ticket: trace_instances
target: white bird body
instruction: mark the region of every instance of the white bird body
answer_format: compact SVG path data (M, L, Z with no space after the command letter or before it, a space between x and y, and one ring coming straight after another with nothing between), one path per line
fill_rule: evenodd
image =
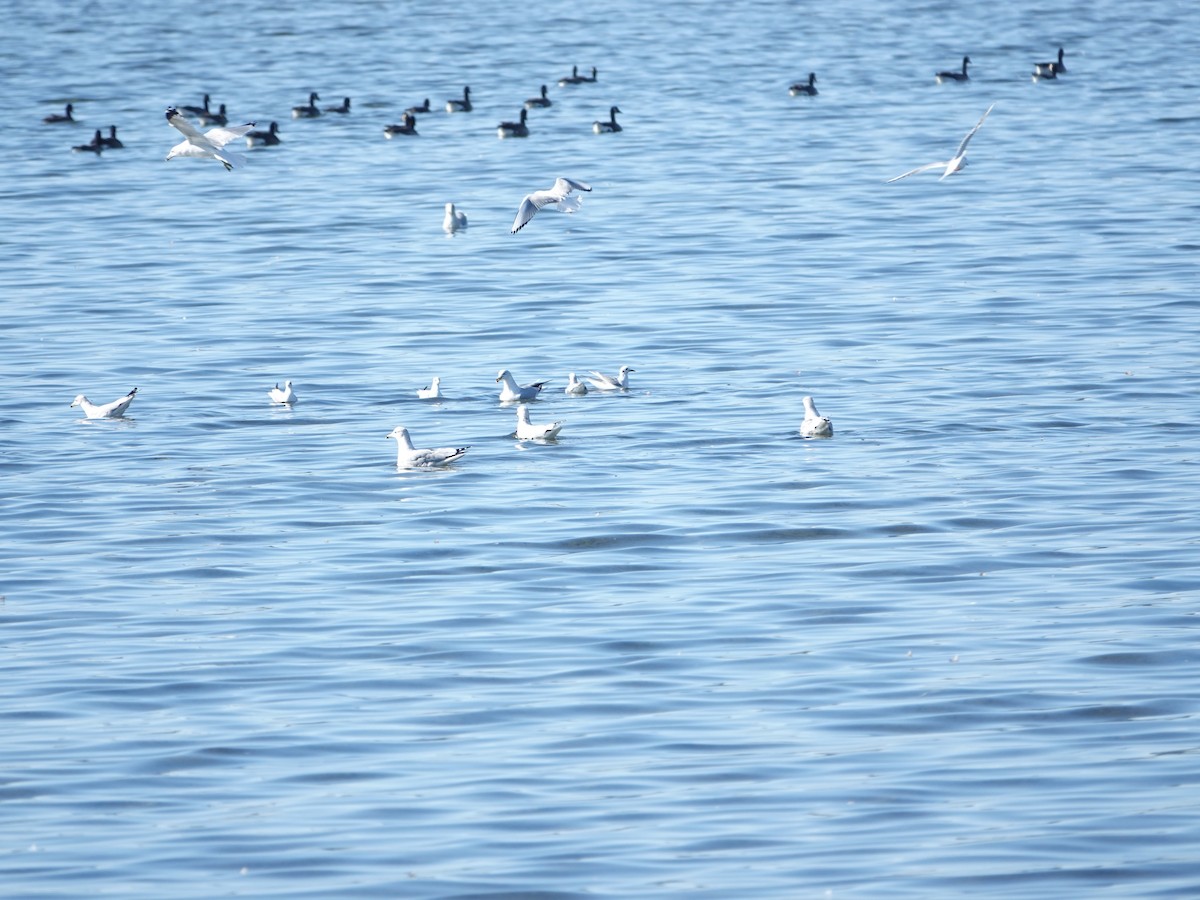
M518 440L547 440L554 439L562 429L564 423L560 421L551 423L541 424L531 423L527 406L523 404L518 407L517 416L516 436Z
M94 405L82 394L78 395L70 404L72 408L77 406L82 409L86 419L113 418L118 418L122 417L137 393L136 387L126 395L112 402L102 405Z
M628 373L636 371L628 366L622 366L616 378L604 374L594 370L590 371L589 380L594 388L600 390L608 391L619 390L628 390L629 384Z
M995 104L993 103L970 131L962 140L953 158L947 161L934 162L917 168L890 179L885 183L891 183L915 174L941 167L945 169L939 180L943 180L967 166L966 153L968 144L987 118Z
M499 397L501 402L534 400L542 390L546 382L533 383L522 386L518 385L508 369L503 369L498 374L495 382L504 382Z
M185 140L171 148L166 158L167 162L175 157L208 158L218 160L229 170L245 164L245 157L238 153L225 149L226 145L232 141L243 136L254 128L254 123L231 127L217 127L202 134L182 115L174 107L166 109L166 121L184 136Z
M812 396L805 396L803 400L805 415L800 427L801 436L806 438L817 437L830 437L834 433L830 419L817 413Z
M277 384L267 392L272 402L284 404L288 404L296 402L298 398L294 390L292 381L288 380L282 389Z
M526 195L522 200L510 233L515 233L522 229L534 216L537 212L547 206L551 206L560 212L573 213L581 207L582 198L572 193L576 191L590 192L592 188L587 184L568 178L558 177L551 188Z
M445 213L443 221L443 230L451 234L468 227L467 215L457 210L454 203L445 203Z
M397 467L404 468L431 467L445 465L455 461L463 456L469 447L418 448L414 447L407 429L402 426L398 426L385 437L397 440Z
M417 393L419 399L441 399L442 395L440 391L440 377L435 376L432 380L431 384L427 387L419 389Z
M588 391L587 385L577 379L575 372L569 372L569 380L564 392L569 395L585 395Z

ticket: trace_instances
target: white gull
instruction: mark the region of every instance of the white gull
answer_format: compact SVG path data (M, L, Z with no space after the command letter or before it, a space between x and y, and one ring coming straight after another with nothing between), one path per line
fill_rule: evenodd
M122 417L137 393L136 387L126 395L112 402L102 405L94 405L82 394L78 395L70 404L72 408L77 406L83 409L85 417L89 419L110 418L118 418Z
M414 447L407 429L402 426L398 426L385 437L397 440L397 466L402 468L429 467L444 465L455 461L464 455L469 447L418 448Z
M429 386L424 388L418 389L417 393L419 399L439 399L443 396L440 391L440 377L435 376Z
M277 382L273 388L267 392L272 402L284 404L290 404L295 402L299 399L293 389L293 381L287 380L282 390Z
M568 383L564 392L569 395L585 395L588 389L586 385L578 380L575 372L570 372Z
M515 233L524 228L537 212L548 205L561 212L573 213L581 207L582 198L572 193L576 191L590 192L592 188L585 183L564 177L558 177L551 188L526 195L522 200L510 233Z
M169 124L185 136L185 140L171 148L166 158L167 162L175 157L208 158L218 160L229 170L245 164L245 158L241 154L224 149L228 143L244 135L254 128L254 122L229 128L223 127L214 128L202 134L192 124L174 108L170 107L166 111L166 119Z
M959 171L967 165L966 150L969 143L995 106L994 102L985 112L979 121L962 140L953 158L947 161L936 162L924 165L895 177L888 179L886 183L891 183L915 174L941 167L945 169L939 181Z
M594 370L590 372L589 380L595 389L608 391L617 390L628 390L629 384L628 373L636 371L628 366L622 366L616 378Z
M518 440L548 440L556 438L564 423L560 421L551 423L539 424L531 423L527 406L523 404L518 407L517 416L516 436Z
M445 203L445 213L443 221L443 230L451 234L468 227L467 215L456 209L455 203Z
M503 402L520 400L521 401L535 399L543 388L546 382L533 383L522 386L518 385L508 369L503 369L497 374L496 382L504 382L498 399Z
M805 396L803 400L805 415L800 427L801 436L806 438L817 437L830 437L834 433L829 417L821 416L816 410L812 396Z

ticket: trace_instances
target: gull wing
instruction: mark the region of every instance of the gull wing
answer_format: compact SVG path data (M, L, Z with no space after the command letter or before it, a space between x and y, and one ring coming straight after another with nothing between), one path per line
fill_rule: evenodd
M194 127L190 121L180 114L178 110L172 107L166 110L166 118L168 123L182 134L189 140L203 140L203 135Z
M968 144L973 137L982 125L994 107L994 102L983 115L979 121L963 139L959 146L955 156L962 157L966 150Z
M204 133L203 138L219 150L230 142L243 136L255 127L256 123L252 122L239 126L214 128Z
M556 193L561 191L563 198L573 190L588 192L592 190L591 186L585 183L568 178L562 177L558 177L552 189Z
M945 160L924 165L887 180L885 183L891 183L910 176L939 167L944 167L949 164Z

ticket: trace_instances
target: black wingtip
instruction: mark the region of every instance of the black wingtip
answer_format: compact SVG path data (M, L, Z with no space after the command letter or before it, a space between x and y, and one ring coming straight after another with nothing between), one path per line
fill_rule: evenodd
M166 119L170 119L174 116L179 115L179 111L174 107L167 107L165 114Z

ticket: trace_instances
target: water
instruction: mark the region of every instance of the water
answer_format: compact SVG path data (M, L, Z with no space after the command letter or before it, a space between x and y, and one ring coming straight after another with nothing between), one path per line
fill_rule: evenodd
M378 3L246 4L4 4L5 178L0 190L0 481L4 739L0 753L0 868L7 897L665 897L1196 896L1197 708L1196 225L1200 13L1188 3L1013 5L967 12L955 5L737 3L705 10L671 3L406 6ZM176 139L161 111L210 93L237 117L280 122L283 143L230 174L212 162L162 159ZM522 381L553 379L532 418L567 423L556 445L518 445L492 379L505 366ZM507 233L521 195L565 173L595 186L575 218L543 212L517 237ZM397 472L388 432L401 423L424 445L472 445L447 472ZM385 141L381 128L427 96L437 108L471 84L475 113L420 117L418 139ZM992 101L962 176L883 180L949 153ZM565 397L566 372L635 367L628 394ZM529 140L497 141L494 130L545 82L555 106L531 113ZM139 387L127 420L86 422L67 404L79 391L102 403ZM351 115L294 123L287 113L313 89L327 106L352 96ZM798 438L804 393L835 423L832 440ZM128 148L95 158L68 150L111 122ZM1028 72L1064 44L1069 76L1035 85ZM439 231L445 201L468 213L471 229L451 238ZM966 52L975 61L968 86L933 83ZM272 408L265 390L290 377L301 401ZM617 104L624 133L596 137L589 126ZM600 70L597 84L556 88L572 65ZM789 98L786 86L817 71L819 97ZM439 374L447 400L422 403L414 391ZM73 100L78 126L39 124Z

